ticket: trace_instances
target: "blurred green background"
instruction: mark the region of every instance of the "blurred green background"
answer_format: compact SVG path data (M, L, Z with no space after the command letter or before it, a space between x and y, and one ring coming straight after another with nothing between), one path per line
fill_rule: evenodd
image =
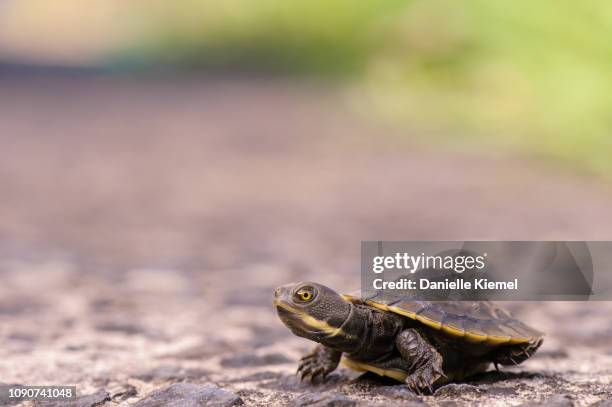
M516 1L388 0L339 1L301 0L149 1L91 0L85 9L77 0L7 0L0 4L0 60L31 64L101 66L118 71L183 70L262 74L329 81L346 93L346 101L372 117L419 130L424 142L451 144L468 149L509 148L607 177L612 176L611 142L612 116L612 3L597 1Z

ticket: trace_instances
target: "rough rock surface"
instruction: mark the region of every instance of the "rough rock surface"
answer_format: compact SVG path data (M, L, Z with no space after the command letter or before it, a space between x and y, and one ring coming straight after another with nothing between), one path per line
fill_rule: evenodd
M198 407L202 406L219 407L229 407L243 405L241 398L237 395L231 392L221 389L217 386L213 385L199 386L194 384L184 383L176 383L165 388L155 391L136 403L135 402L134 407Z
M74 384L88 405L119 406L142 405L163 399L165 403L198 402L202 393L242 400L247 406L324 405L392 406L547 405L605 406L612 397L612 303L509 303L523 320L546 332L545 344L532 359L517 367L482 374L465 383L447 385L428 396L416 396L397 383L341 368L321 384L300 383L295 374L298 360L313 344L292 335L279 321L270 303L274 287L291 281L313 279L345 291L359 287L359 242L373 236L389 239L608 239L612 238L612 195L609 185L499 152L456 152L418 146L408 135L383 137L394 130L377 127L347 113L324 91L267 81L136 80L132 78L25 78L6 76L1 78L0 114L0 380L4 383L39 384Z
M305 393L297 397L292 401L291 405L297 407L354 407L357 403L355 400L351 399L344 395L328 392L324 392L320 393Z
M541 401L537 402L529 402L521 404L520 407L573 407L574 405L570 396L562 395L556 395Z

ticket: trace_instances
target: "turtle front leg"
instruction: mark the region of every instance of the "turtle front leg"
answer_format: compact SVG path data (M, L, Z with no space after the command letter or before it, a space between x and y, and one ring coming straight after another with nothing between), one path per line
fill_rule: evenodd
M301 380L306 379L313 383L317 377L321 376L324 381L327 375L337 368L341 358L342 352L337 351L319 344L314 349L311 353L301 358L297 373L300 377Z
M411 391L420 394L427 390L431 393L433 392L432 386L440 377L445 376L442 368L443 364L442 357L431 343L415 329L406 329L399 334L396 339L396 346L402 356L402 359L408 364L410 373L406 378L405 381Z

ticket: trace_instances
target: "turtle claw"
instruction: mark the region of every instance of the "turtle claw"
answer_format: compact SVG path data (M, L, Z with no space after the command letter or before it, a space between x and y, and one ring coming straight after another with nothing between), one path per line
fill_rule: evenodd
M433 394L433 389L430 383L428 383L426 384L430 394Z
M404 380L411 391L419 395L426 394L433 394L434 390L433 385L440 377L448 378L444 373L440 364L436 363L428 363L418 368Z
M313 365L301 365L298 369L297 374L300 378L300 382L304 382L305 380L313 384L320 375L324 382L325 375L321 376L324 371L322 367L313 367Z
M443 371L441 367L437 365L433 365L433 371L440 376L446 378L444 379L448 379L448 377Z
M322 378L322 382L324 382L324 378L323 378L322 374L324 370L322 367L318 367L312 371L310 379L310 380L313 384L319 376L320 377Z
M301 358L300 357L300 362L305 362L314 358L315 358L315 355L311 354L304 356Z
M419 388L416 383L414 377L410 376L409 375L406 379L406 384L409 390L414 393L416 394L420 394L420 392Z
M301 358L296 374L300 377L300 382L307 381L313 384L318 378L322 382L324 382L328 374L332 372L338 365L341 354L324 347L317 347L312 353Z

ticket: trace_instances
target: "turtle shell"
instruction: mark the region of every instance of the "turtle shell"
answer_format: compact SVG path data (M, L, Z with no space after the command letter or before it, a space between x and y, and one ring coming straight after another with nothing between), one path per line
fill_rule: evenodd
M417 321L430 328L442 331L452 337L474 343L480 343L491 346L521 344L533 343L541 339L543 334L516 319L506 310L497 304L489 301L422 301L395 299L391 301L376 297L364 299L351 295L343 295L346 300L356 303L361 303L386 312L392 312Z

